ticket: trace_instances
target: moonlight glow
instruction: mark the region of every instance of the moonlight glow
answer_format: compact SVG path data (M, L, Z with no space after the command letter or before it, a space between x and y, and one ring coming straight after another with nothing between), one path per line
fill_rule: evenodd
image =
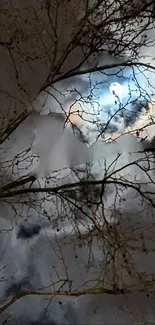
M111 94L118 96L120 96L122 91L122 87L118 82L114 82L113 84L112 82L109 88Z

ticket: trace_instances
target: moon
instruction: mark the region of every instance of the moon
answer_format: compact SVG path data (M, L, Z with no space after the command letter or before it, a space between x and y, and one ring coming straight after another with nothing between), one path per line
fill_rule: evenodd
M120 96L122 91L122 86L117 82L113 82L115 83L111 83L109 89L110 93L117 96Z

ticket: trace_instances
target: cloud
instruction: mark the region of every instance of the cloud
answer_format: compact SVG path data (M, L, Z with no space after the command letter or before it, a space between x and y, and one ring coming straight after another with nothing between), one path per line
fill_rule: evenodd
M58 114L59 115L37 116L34 119L34 128L38 133L39 138L39 142L33 146L32 150L34 154L38 155L40 159L39 165L34 172L38 177L42 177L50 175L53 171L69 167L71 167L83 164L89 161L89 151L85 143L80 142L71 131L65 128L64 122L64 118Z

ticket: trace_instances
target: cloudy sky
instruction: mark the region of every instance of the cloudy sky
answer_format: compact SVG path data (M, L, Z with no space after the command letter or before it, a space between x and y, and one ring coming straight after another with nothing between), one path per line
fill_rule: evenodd
M18 300L3 312L0 317L0 324L98 324L117 324L154 323L154 294L148 294L153 290L154 278L154 207L154 162L152 155L148 165L148 156L142 152L144 147L135 136L123 136L114 144L105 144L100 140L92 146L99 130L101 132L109 119L114 115L107 127L107 133L131 129L146 123L150 112L145 110L154 94L154 74L141 67L122 66L122 61L131 56L130 48L121 58L108 53L108 49L112 49L113 44L109 36L105 42L104 52L84 64L81 70L101 65L119 64L112 69L79 75L61 80L52 86L44 87L55 63L59 61L67 48L72 34L79 27L78 23L84 14L87 1L69 2L67 7L65 3L59 8L58 23L59 41L57 54L54 58L53 40L55 40L48 10L48 3L31 1L27 3L14 1L1 4L1 27L0 57L1 67L0 82L1 112L1 134L26 109L30 113L32 109L44 115L55 112L62 116L53 115L40 117L32 112L0 147L1 186L35 174L37 180L22 186L32 192L22 195L18 190L12 198L7 196L5 191L1 200L0 237L1 246L0 273L0 302L2 307L13 297L26 290L46 292L65 291L75 291L75 296L51 295L29 295ZM70 53L61 68L61 73L74 69L83 58L84 54L77 45ZM73 183L83 179L102 181L103 176L108 180L104 192L100 195L101 188L94 185L88 191L81 188L74 192ZM137 61L154 62L154 42L152 29L148 28L149 48L143 45ZM80 128L89 143L80 142L69 124L63 129L66 113L72 113L70 120ZM55 195L47 191L47 187L62 186L72 184L66 192ZM109 20L110 9L118 3L110 1L107 8ZM123 39L122 43L129 42L127 29L126 34L122 31ZM53 15L58 9L56 0L53 6ZM110 33L113 27L113 23L106 29L106 34ZM87 204L90 199L95 201L93 207ZM117 187L114 182L116 178L121 181ZM95 295L90 290L100 288ZM81 295L82 290L87 290L87 294ZM134 45L141 40L137 36ZM138 181L138 192L134 187ZM113 225L119 220L118 228ZM4 23L7 15L8 26ZM151 126L151 136L155 129ZM146 23L144 19L139 28ZM46 187L46 191L42 192L42 187ZM136 158L137 165L132 164ZM115 32L115 40L119 37ZM110 292L116 290L116 295ZM148 59L141 56L148 55ZM127 168L122 167L129 163ZM117 292L118 285L121 291ZM129 185L126 189L125 182Z

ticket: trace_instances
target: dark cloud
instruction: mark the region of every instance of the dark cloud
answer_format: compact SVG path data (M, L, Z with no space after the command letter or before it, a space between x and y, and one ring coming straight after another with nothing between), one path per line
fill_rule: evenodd
M41 229L41 226L39 225L21 225L18 230L17 235L17 239L27 239L38 235Z

